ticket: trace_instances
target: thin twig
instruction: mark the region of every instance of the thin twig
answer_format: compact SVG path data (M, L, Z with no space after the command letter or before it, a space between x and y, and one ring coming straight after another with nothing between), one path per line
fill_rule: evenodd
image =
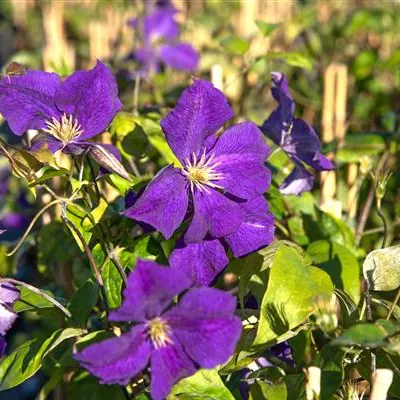
M112 260L123 280L125 287L127 286L127 276L124 270L124 268L120 262L116 254L115 255L115 250L114 250L110 252L110 259Z
M21 246L33 227L36 222L43 213L48 209L54 205L61 203L62 201L60 198L49 203L40 210L34 217L26 230L24 234L18 243L12 251L6 254L7 256L11 256L16 253Z
M400 298L400 287L397 292L396 296L390 308L386 317L386 320L389 320Z
M377 207L377 213L381 219L383 223L383 239L381 249L382 247L382 249L386 247L386 243L388 234L388 227L386 219L384 215L379 207Z
M356 241L357 245L359 244L363 235L364 229L369 216L370 212L373 202L375 193L375 188L373 184L370 189L366 200L360 216L358 220L356 234ZM379 162L376 171L377 176L386 163L390 155L390 154L387 150L382 156Z
M139 96L140 88L140 84L141 80L140 75L136 75L135 80L134 86L133 101L133 112L136 116L138 110Z
M70 227L72 231L76 234L84 248L86 254L88 258L94 272L96 281L97 281L101 291L107 316L108 316L109 312L109 306L108 301L101 274L100 275L99 269L93 255L86 241L81 233L75 226L68 218L66 213L66 209L67 203L63 201L62 206L62 218L66 224L66 225Z
M27 283L11 278L1 278L0 282L8 282L25 287L35 293L45 298L52 303L64 313L68 318L72 318L72 315L65 307L52 297L43 291Z

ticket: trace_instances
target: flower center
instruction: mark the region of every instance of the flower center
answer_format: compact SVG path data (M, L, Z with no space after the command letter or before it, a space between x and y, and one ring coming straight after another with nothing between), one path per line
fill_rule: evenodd
M148 328L148 334L156 349L163 347L169 344L174 344L170 337L171 333L171 328L166 322L166 321L159 317L157 317L147 322L149 323L147 324Z
M224 189L219 185L214 183L213 181L221 180L223 177L222 173L215 172L215 168L221 163L219 162L213 162L214 154L211 154L211 156L207 157L204 150L199 160L194 152L191 157L187 158L185 162L185 166L182 170L183 174L186 176L190 183L192 192L193 192L195 187L201 191L207 186L215 188Z
M83 130L77 119L70 115L68 116L64 113L61 118L61 121L59 121L53 116L51 121L46 121L47 128L42 130L45 132L53 136L65 144L67 144L82 134Z

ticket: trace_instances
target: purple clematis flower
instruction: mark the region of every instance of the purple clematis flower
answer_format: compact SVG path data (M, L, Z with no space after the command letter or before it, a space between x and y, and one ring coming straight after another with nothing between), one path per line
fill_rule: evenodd
M114 158L118 159L118 151L110 145L101 145L87 141L106 129L118 111L123 107L119 99L116 80L110 69L98 60L96 66L88 71L76 71L64 80L57 74L31 70L27 70L24 74L16 76L5 76L0 81L0 112L7 121L12 131L17 135L22 135L29 129L42 131L35 140L31 150L35 151L45 145L54 153L60 150L70 154L80 154L87 152L100 163L107 168Z
M207 264L215 266L216 270L207 272L208 279L200 280L192 274L196 284L203 285L219 272L228 262L221 240L229 244L236 256L244 255L270 243L273 236L273 222L263 195L270 185L270 172L263 164L270 151L256 125L249 122L240 123L229 128L221 135L215 134L233 114L225 96L210 83L199 79L190 87L184 91L175 109L160 122L171 148L181 163L183 168L175 168L171 165L166 167L157 174L134 204L126 210L125 215L138 221L151 225L169 239L187 216L192 218L179 249L181 257L191 257L191 254L198 254L196 270L207 259ZM172 266L178 264L173 260Z
M143 29L143 47L135 51L134 56L141 63L143 67L140 72L143 75L150 73L158 72L162 63L172 68L182 70L193 71L197 69L199 60L199 56L195 49L189 44L176 42L176 39L179 33L179 26L174 17L178 11L173 6L163 5L164 6L155 7L153 11L144 17L143 21L136 19L130 21L129 23L134 29Z
M288 84L284 73L272 72L272 86L271 90L274 98L279 104L266 121L262 124L261 130L278 146L282 148L295 163L295 167L291 174L287 177L281 186L280 191L285 194L291 194L300 195L302 192L311 190L314 184L314 178L312 174L305 169L304 164L308 165L318 171L330 170L334 168L332 162L321 153L321 144L314 130L306 121L294 117L295 104L289 90Z
M124 300L120 308L110 313L110 321L134 321L135 325L126 333L117 338L113 338L88 346L75 355L76 359L95 376L99 377L102 383L125 385L142 371L150 364L152 400L164 399L178 380L193 374L200 368L212 368L227 361L233 353L241 332L241 320L234 315L236 304L235 298L223 291L212 288L200 288L189 290L177 304L168 308L174 297L190 287L191 281L183 272L159 266L151 261L138 260L135 270L130 274L124 294Z
M211 284L215 278L227 265L229 261L225 251L227 246L231 247L232 252L235 257L241 257L266 246L274 240L274 220L272 215L269 211L268 204L262 196L258 196L239 205L244 213L244 219L242 223L235 232L229 234L222 239L216 239L209 236L201 242L185 244L184 240L179 241L177 246L171 254L169 261L172 268L183 269L192 279L196 286L207 286Z
M5 335L7 331L11 328L17 318L17 314L14 312L12 307L19 298L19 292L13 284L6 282L8 283L1 283L0 286L0 357L4 354L6 346Z

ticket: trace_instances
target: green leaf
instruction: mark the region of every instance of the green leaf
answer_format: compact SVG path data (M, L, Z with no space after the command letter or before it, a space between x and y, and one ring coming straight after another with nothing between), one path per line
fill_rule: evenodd
M20 288L20 296L19 300L15 303L14 307L14 311L19 313L20 312L31 310L47 308L51 308L55 307L54 304L42 296L32 291L25 287ZM53 293L47 290L42 289L45 293L52 297L54 297Z
M332 340L330 343L331 346L341 346L348 347L355 346L373 348L381 347L385 344L385 340L388 334L381 326L370 324L363 323L355 325L346 330L342 335Z
M66 214L68 219L80 232L88 244L92 236L90 229L93 225L90 223L84 223L85 219L89 219L89 214L85 212L81 209L70 203L67 207ZM84 252L84 248L79 238L73 229L68 226L68 227L81 251Z
M269 59L280 59L287 63L287 64L295 67L299 67L308 70L313 70L314 61L309 57L301 53L295 52L269 52L265 57Z
M260 32L266 37L270 36L281 24L279 23L276 24L270 23L265 22L261 20L256 20L255 22Z
M102 271L102 277L104 282L104 286L109 304L110 308L116 308L120 306L122 301L122 297L121 293L122 287L122 279L118 270L112 261L109 261L104 267Z
M164 158L168 164L173 164L177 167L181 166L181 164L172 151L169 146L164 137L160 136L149 136L149 140L151 144Z
M383 249L374 250L367 255L363 265L363 273L365 278L368 282L371 289L381 291L390 291L400 287L400 244Z
M57 176L64 176L68 175L69 171L63 168L59 169L55 169L50 167L45 169L42 174L38 179L36 179L28 184L31 186L35 186L44 182L45 182L50 179Z
M108 183L112 186L123 196L125 196L128 191L135 185L141 182L140 178L135 177L131 177L131 181L128 181L125 179L116 174L107 174L106 178L105 178Z
M81 326L85 327L93 306L97 303L98 297L98 287L97 283L94 278L90 278L75 292L70 301L69 307L68 307L72 314L73 319L78 322Z
M217 371L215 370L207 370L201 369L195 374L178 382L173 388L168 400L179 399L198 399L229 400L234 400L233 396L223 383Z
M351 297L355 304L358 304L360 297L360 289L359 278L360 270L357 259L354 254L345 247L337 243L332 243L322 240L311 243L307 250L307 254L311 258L312 262L328 273L331 278L335 288L341 289Z
M109 204L102 198L101 198L97 207L90 212L78 207L73 204L69 204L67 208L67 217L75 226L80 232L84 238L87 244L89 243L92 236L92 230L96 224L98 224L105 213ZM68 227L75 239L78 245L82 252L84 252L84 248L81 241L77 235L74 230Z
M315 207L316 219L310 215L304 215L303 225L306 232L311 241L317 241L322 239L326 239L332 242L338 243L345 246L350 250L354 250L356 254L356 245L354 232L351 229L346 223L330 214L323 211Z
M322 296L330 297L333 291L333 287L329 276L323 271L315 267L305 265L304 260L300 253L295 249L291 247L281 246L278 250L271 267L267 289L262 300L260 320L255 340L253 344L255 347L268 345L268 343L272 342L304 322L315 309L315 297Z
M67 396L68 400L126 400L122 387L118 385L104 385L99 383L98 379L92 376L86 371L79 374L75 374L71 382L67 386Z
M126 112L119 112L114 118L111 124L110 129L110 133L113 135L117 135L120 139L122 138L134 130L136 125L136 117L133 115Z
M53 269L62 268L63 265L70 265L79 254L79 249L75 247L73 238L67 231L63 229L63 224L59 221L53 221L48 224L42 226L37 237L38 247L38 262L40 271L45 271L48 269Z
M262 400L260 399L269 400L287 400L287 388L284 383L272 384L268 384L258 379L251 387L249 400Z
M372 133L352 133L347 135L346 135L343 147L340 148L337 152L336 159L338 162L351 163L355 163L359 162L361 157L366 156L373 156L378 154L385 150L385 140L381 135Z
M344 372L343 361L344 353L334 348L328 346L324 346L322 350L318 356L318 365L321 370L321 389L320 400L331 400L339 388L343 380L344 376Z
M170 148L167 142L160 126L159 121L155 121L152 119L144 117L138 117L137 121L143 129L147 136L149 141L154 148L164 157L165 161L169 164L173 164L177 167L181 166L180 162Z
M20 384L35 374L40 368L45 357L60 344L65 340L74 337L84 334L86 330L74 328L69 328L65 329L61 329L55 332L42 343L38 340L34 339L24 343L18 347L0 363L0 392L14 387Z
M234 55L243 55L248 51L249 47L249 42L246 40L238 36L234 35L225 38L221 40L221 45L225 50Z

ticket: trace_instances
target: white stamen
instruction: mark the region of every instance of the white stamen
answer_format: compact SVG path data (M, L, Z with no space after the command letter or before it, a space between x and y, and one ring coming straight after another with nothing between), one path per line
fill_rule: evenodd
M61 116L61 122L54 117L53 116L51 121L46 121L47 128L42 130L45 132L53 136L64 143L64 144L68 144L72 140L80 136L83 132L83 130L77 119L71 115L67 116L65 113Z
M157 317L147 322L148 329L148 333L152 342L153 342L155 348L157 349L173 343L172 339L170 337L171 333L171 329L164 319L160 318L161 317Z
M208 158L206 155L206 151L205 148L199 159L198 158L196 153L192 153L191 157L187 158L185 161L185 166L182 170L183 174L186 176L190 183L192 193L196 187L200 192L206 191L204 192L208 192L207 186L213 188L223 189L223 187L213 182L223 179L223 174L221 173L215 172L215 168L219 166L222 162L213 162L214 158L214 154L211 154Z

